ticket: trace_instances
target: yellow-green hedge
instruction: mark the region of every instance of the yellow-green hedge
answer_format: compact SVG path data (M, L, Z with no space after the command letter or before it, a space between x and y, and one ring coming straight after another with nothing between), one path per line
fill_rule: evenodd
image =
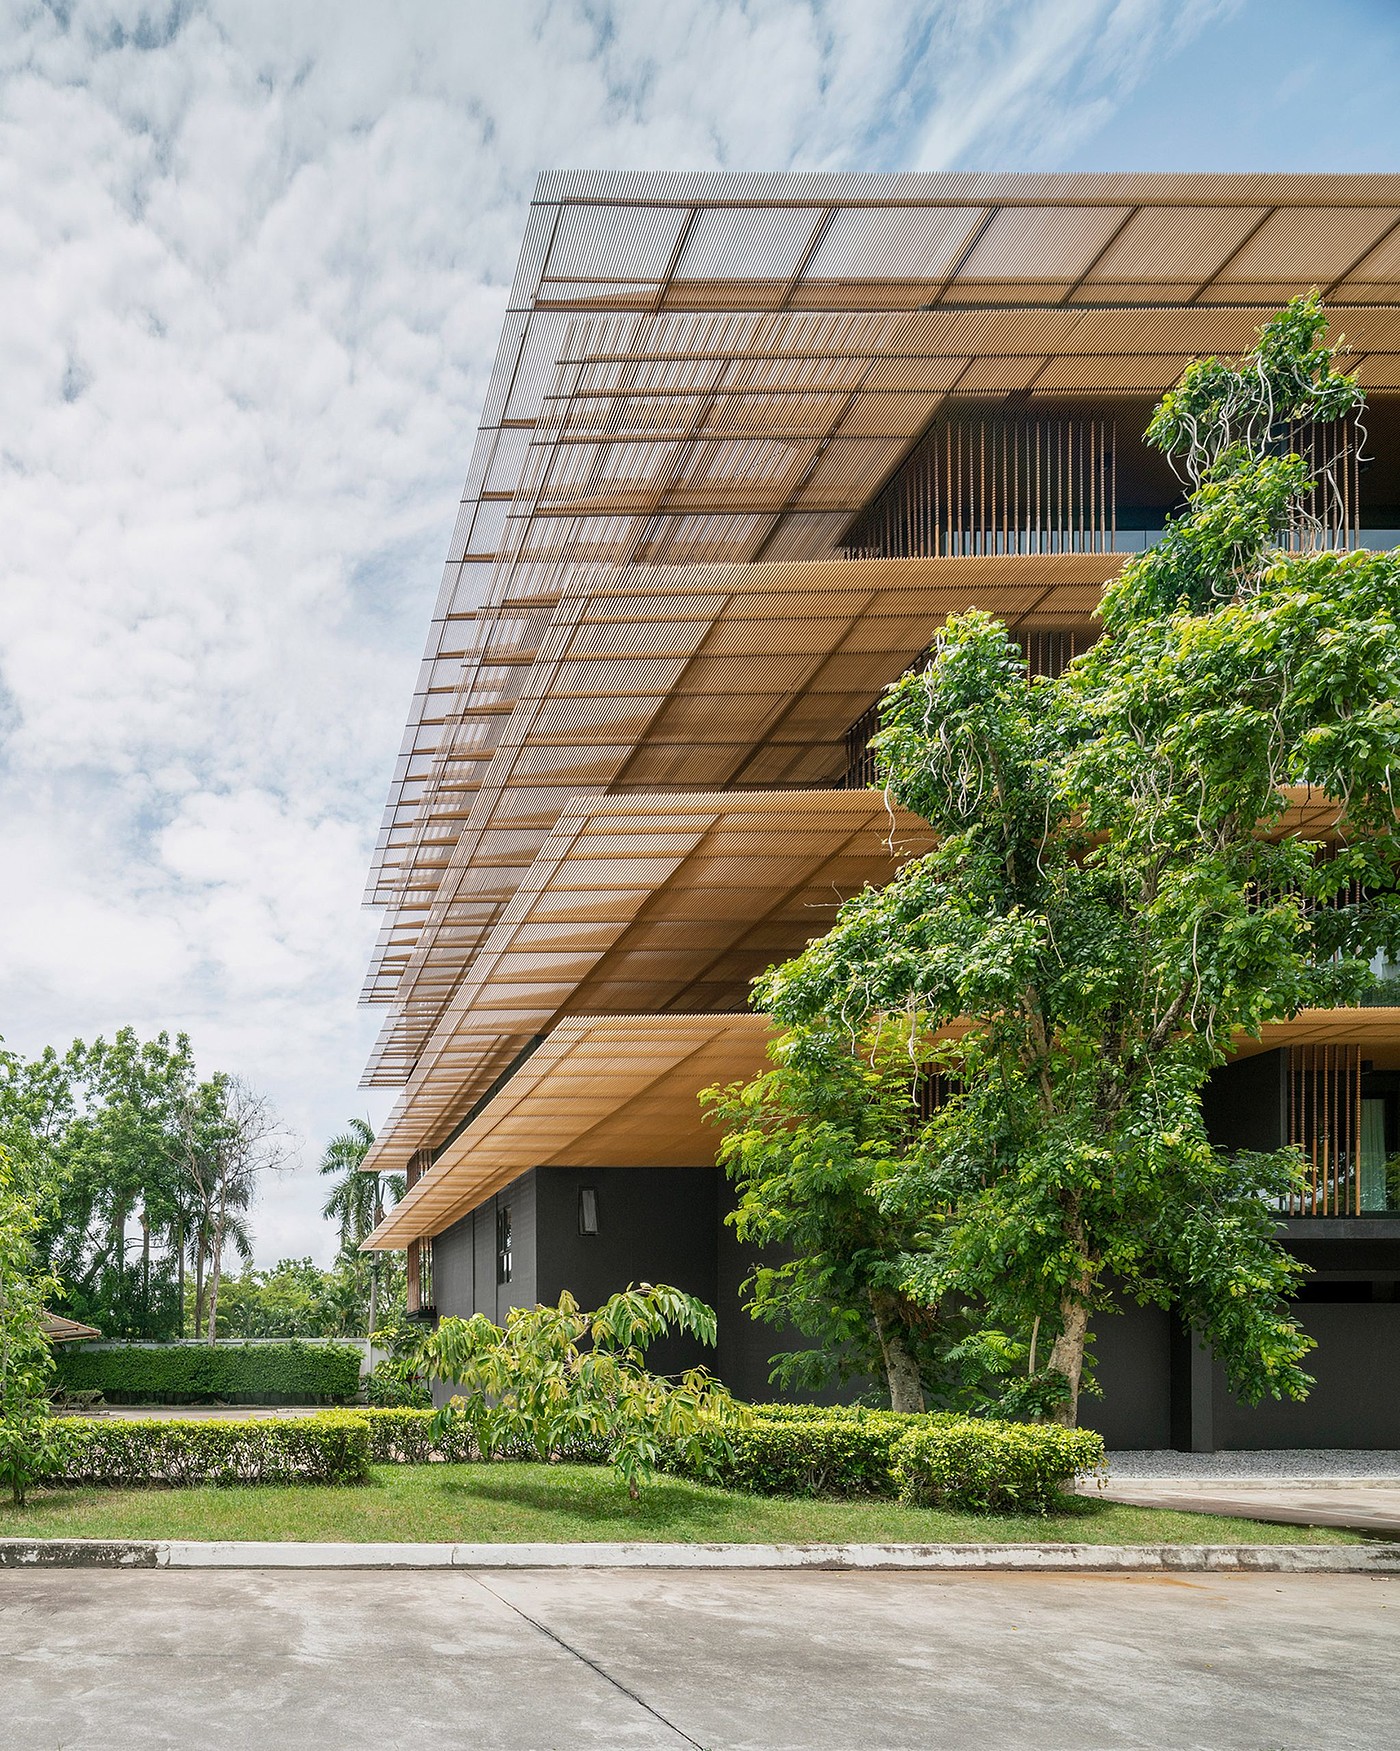
M65 1457L61 1468L40 1480L47 1484L99 1484L113 1487L260 1484L356 1484L367 1480L370 1461L370 1432L366 1412L330 1410L305 1417L250 1419L140 1419L89 1417L56 1418Z
M969 1511L1045 1511L1075 1475L1095 1470L1103 1461L1102 1439L1092 1431L960 1417L944 1413L919 1415L840 1407L754 1406L744 1424L716 1435L699 1462L668 1461L666 1466L744 1493L792 1496L878 1496Z

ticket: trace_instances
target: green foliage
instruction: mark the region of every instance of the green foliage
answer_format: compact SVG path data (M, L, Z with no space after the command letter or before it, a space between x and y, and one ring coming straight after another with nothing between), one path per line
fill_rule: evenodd
M43 1328L44 1300L58 1287L52 1278L36 1269L35 1236L39 1221L35 1180L0 1145L0 1486L8 1486L15 1504L23 1505L29 1486L63 1455L64 1441L50 1414L48 1384L54 1366Z
M364 1336L367 1330L372 1260L367 1255L342 1253L328 1270L315 1265L310 1258L281 1260L268 1271L246 1266L239 1276L222 1281L217 1311L217 1333L220 1338L288 1338ZM402 1312L406 1277L401 1255L375 1255L381 1258L377 1281L378 1310L382 1320L391 1320Z
M391 1359L383 1359L376 1364L365 1382L365 1395L368 1404L373 1407L427 1409L432 1405L431 1391L422 1381L405 1371Z
M471 1427L465 1418L441 1419L432 1408L371 1406L365 1413L369 1428L371 1459L373 1463L417 1465L440 1462L459 1464L479 1461L481 1457L476 1447Z
M372 1462L385 1464L474 1463L532 1460L537 1457L534 1442L524 1434L482 1453L477 1444L473 1423L466 1417L445 1418L432 1409L412 1407L372 1407L364 1413L369 1423ZM606 1463L611 1451L607 1436L584 1434L572 1438L551 1454L549 1463Z
M57 1418L66 1443L61 1459L46 1469L44 1481L51 1484L95 1483L110 1487L275 1484L357 1484L369 1479L370 1435L365 1413L328 1411L307 1417L224 1420Z
M929 1426L905 1431L894 1448L893 1474L900 1500L908 1505L939 1507L982 1513L1021 1512L1047 1513L1056 1504L1063 1489L1074 1477L1101 1469L1105 1461L1102 1437L1090 1430L953 1417L929 1420Z
M927 1421L920 1415L854 1408L757 1406L736 1426L726 1431L726 1449L704 1454L704 1464L682 1455L668 1456L667 1469L711 1479L731 1489L753 1494L820 1497L893 1496L894 1451L906 1431Z
M1394 774L1400 774L1400 555L1310 550L1302 497L1309 473L1285 443L1290 423L1333 419L1360 400L1320 341L1326 321L1316 300L1301 300L1262 330L1258 352L1234 366L1207 360L1187 372L1151 428L1153 442L1181 446L1191 503L1154 549L1129 561L1103 597L1104 636L1057 680L1032 679L1004 628L976 611L949 621L926 667L890 689L875 745L889 795L935 827L937 849L846 904L830 934L758 983L758 1002L790 1031L863 1039L877 1017L901 1016L949 1082L948 1096L876 1199L896 1222L943 1217L938 1246L909 1260L906 1293L931 1305L951 1295L1027 1347L1027 1394L1074 1422L1091 1319L1108 1307L1110 1278L1136 1299L1175 1307L1206 1335L1242 1397L1304 1395L1307 1340L1287 1309L1300 1267L1278 1245L1271 1208L1299 1182L1295 1153L1226 1155L1210 1146L1201 1116L1201 1088L1241 1031L1359 998L1370 982L1369 959L1400 940ZM1284 814L1295 785L1345 799L1346 841L1327 859L1286 831Z
M58 1385L67 1390L100 1390L107 1401L116 1404L168 1403L319 1404L353 1400L359 1387L360 1350L341 1344L309 1345L294 1341L285 1343L182 1345L104 1349L68 1348L58 1361Z
M49 1048L29 1062L0 1050L0 1140L54 1190L39 1236L40 1257L61 1281L54 1309L96 1326L108 1337L159 1341L184 1333L186 1268L193 1277L195 1326L205 1329L206 1301L216 1301L224 1251L252 1258L247 1216L257 1173L285 1159L286 1147L268 1104L235 1079L219 1074L200 1081L187 1036L162 1033L143 1043L131 1028L120 1028L109 1040L75 1041L63 1055Z
M594 1313L584 1313L566 1292L556 1306L511 1310L503 1330L478 1313L469 1319L445 1318L423 1341L415 1361L425 1375L466 1389L436 1414L439 1433L461 1424L482 1460L503 1452L527 1450L541 1460L573 1455L583 1447L601 1444L632 1496L655 1469L663 1448L702 1457L735 1414L728 1393L705 1369L689 1369L676 1380L650 1374L644 1365L649 1343L675 1330L713 1346L716 1336L715 1312L696 1299L672 1287L643 1284L617 1294Z
M728 1218L742 1241L767 1249L767 1258L744 1285L753 1316L781 1328L793 1326L814 1341L813 1349L775 1357L772 1381L794 1389L818 1389L834 1375L883 1375L899 1408L923 1409L919 1378L936 1372L938 1339L945 1335L928 1306L908 1295L909 1259L932 1249L940 1225L934 1213L883 1202L883 1191L898 1177L920 1127L916 1098L919 1066L909 1047L908 1030L879 1022L856 1040L814 1028L787 1035L770 1050L775 1068L748 1084L708 1090L700 1097L726 1131L718 1155L738 1193L738 1205Z
M1103 1440L1096 1432L938 1413L921 1415L855 1408L769 1405L752 1407L742 1424L726 1432L725 1451L711 1454L708 1474L684 1456L669 1457L667 1467L682 1474L707 1475L725 1487L753 1494L795 1497L896 1497L907 1503L977 1512L1047 1512L1069 1478L1103 1466Z

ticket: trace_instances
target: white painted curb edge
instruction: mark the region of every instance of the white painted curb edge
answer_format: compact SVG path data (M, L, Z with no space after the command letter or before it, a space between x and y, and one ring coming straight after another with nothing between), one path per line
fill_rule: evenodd
M1077 1544L919 1545L579 1543L535 1544L467 1544L145 1541L0 1538L0 1568L67 1567L212 1569L578 1569L1031 1571L1048 1572L1400 1574L1400 1542L1345 1545L1196 1545L1101 1546Z

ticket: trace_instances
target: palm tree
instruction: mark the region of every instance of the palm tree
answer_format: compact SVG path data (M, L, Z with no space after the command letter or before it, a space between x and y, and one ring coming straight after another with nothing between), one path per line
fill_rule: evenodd
M403 1195L405 1184L403 1175L379 1175L365 1172L362 1165L376 1136L368 1120L356 1117L349 1120L346 1129L328 1141L319 1166L322 1174L338 1176L323 1208L323 1216L338 1223L341 1252L357 1256L360 1245L382 1219L385 1191L394 1202ZM372 1338L375 1326L378 1257L372 1254L369 1267L368 1336Z

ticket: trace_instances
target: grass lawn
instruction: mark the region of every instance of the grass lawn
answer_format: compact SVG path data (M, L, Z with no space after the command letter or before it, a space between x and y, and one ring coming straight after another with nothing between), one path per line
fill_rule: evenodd
M376 1466L370 1485L350 1488L284 1486L127 1490L78 1489L37 1492L23 1510L0 1502L0 1536L310 1541L537 1542L585 1541L954 1543L1056 1541L1114 1544L1161 1543L1354 1543L1358 1535L1340 1530L1281 1525L1070 1498L1055 1516L972 1516L871 1501L845 1502L751 1497L674 1479L658 1479L634 1504L608 1468L502 1462L494 1465Z

